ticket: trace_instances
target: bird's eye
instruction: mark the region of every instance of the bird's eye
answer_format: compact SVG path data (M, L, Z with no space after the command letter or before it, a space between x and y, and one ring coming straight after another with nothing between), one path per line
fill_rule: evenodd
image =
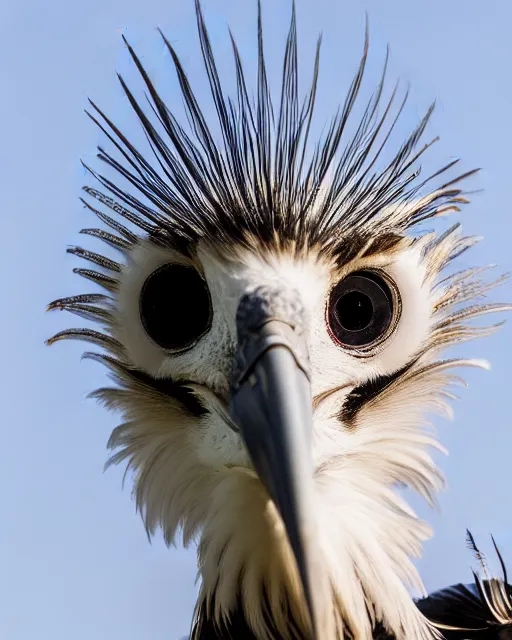
M400 301L396 287L385 277L377 272L369 271L359 271L351 274L337 284L331 291L328 304L327 315L329 331L334 341L344 347L356 349L364 349L372 347L386 338L395 326L398 319L400 307Z
M149 337L162 348L174 351L181 350L191 347L207 332L211 325L212 314L210 294L206 283L197 270L189 266L177 264L167 264L154 271L147 279L143 285L140 297L140 317L145 330Z

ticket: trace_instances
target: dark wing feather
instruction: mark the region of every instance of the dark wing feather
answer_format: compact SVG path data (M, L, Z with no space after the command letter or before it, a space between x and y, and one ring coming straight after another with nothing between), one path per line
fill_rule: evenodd
M512 640L512 624L502 624L495 619L485 600L481 596L477 584L457 584L435 592L416 604L424 615L440 626L446 640L467 640L471 639L500 640ZM511 586L507 585L509 595Z
M494 545L502 570L502 578L489 577L485 556L477 547L472 535L468 531L468 543L476 558L484 575L484 579L474 572L475 582L471 584L457 584L435 592L416 603L418 607L424 615L437 625L444 635L445 640L512 640L512 587L507 581L507 574L503 559L493 540Z

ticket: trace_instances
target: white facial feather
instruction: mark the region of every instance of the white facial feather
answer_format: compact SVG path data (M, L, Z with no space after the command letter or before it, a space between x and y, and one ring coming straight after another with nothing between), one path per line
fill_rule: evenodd
M305 261L286 254L265 255L247 250L232 250L222 255L201 244L193 261L146 242L136 247L120 280L113 334L124 346L130 362L153 376L187 380L211 413L191 424L191 418L181 418L174 405L155 397L126 396L121 403L129 422L114 435L112 446L125 450L124 457L134 461L139 502L150 530L162 525L167 539L172 539L181 524L186 542L197 535L201 536L200 569L203 580L202 592L205 599L215 591L216 616L227 617L233 604L242 567L248 619L263 639L267 635L259 595L263 583L269 586L269 600L278 602L286 591L299 621L303 616L298 579L281 523L253 472L241 439L229 426L224 404L236 340L235 313L242 294L257 286L277 282L282 289L293 288L300 292L311 328L308 339L313 396L342 387L319 402L314 415L313 455L316 467L317 523L326 570L330 576L333 604L358 639L370 638L372 625L365 612L367 597L376 605L376 615L400 638L430 638L434 635L411 600L407 587L421 588L421 582L409 558L418 555L430 531L392 490L394 483L407 483L428 498L443 484L427 450L437 444L431 433L421 430L422 411L432 409L438 390L433 373L427 386L422 378L413 379L360 410L355 426L341 424L337 414L351 389L380 375L392 374L410 362L428 344L434 301L420 246L406 242L400 252L358 260L339 269L312 254ZM195 265L205 277L213 301L212 329L189 351L176 355L164 353L145 333L139 317L139 295L145 279L163 264L177 261ZM331 286L350 272L365 268L382 269L397 284L402 303L401 317L395 331L374 356L360 358L334 344L326 328L325 308ZM285 620L276 619L286 637Z

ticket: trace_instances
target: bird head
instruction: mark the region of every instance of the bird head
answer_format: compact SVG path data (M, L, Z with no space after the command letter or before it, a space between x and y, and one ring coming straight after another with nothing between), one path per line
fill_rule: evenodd
M102 329L69 329L50 339L81 338L102 346L103 354L86 354L108 366L116 383L93 394L124 417L110 437L111 464L124 463L133 474L135 500L150 535L160 528L168 544L181 532L185 544L198 539L198 562L202 582L198 611L222 629L238 607L256 638L370 638L377 622L399 638L435 638L435 632L412 602L409 589L422 587L412 561L430 532L395 489L407 485L431 503L443 482L430 451L441 448L424 415L449 410L450 386L459 382L450 368L480 362L439 359L442 349L493 330L467 324L474 317L506 306L472 303L496 284L481 278L482 269L444 272L451 262L475 242L454 226L442 233L416 233L419 224L457 209L467 201L459 182L470 174L445 179L455 162L420 182L416 162L428 145L418 149L431 109L380 171L375 168L396 120L392 114L396 92L383 104L384 76L349 141L344 132L362 81L368 46L344 104L315 148L308 143L319 66L318 47L313 82L303 101L299 98L295 14L287 38L280 105L275 110L268 87L259 13L257 99L252 104L235 40L236 100L225 97L200 6L196 4L199 38L222 136L215 141L172 44L163 38L176 70L190 126L187 131L168 110L132 48L128 49L146 84L156 118L147 116L122 78L122 86L143 127L158 163L154 167L95 103L90 114L112 142L114 153L100 149L100 158L133 186L128 190L88 167L99 186L86 186L85 206L109 228L83 230L122 252L121 262L78 247L69 250L99 267L75 270L107 291L63 298L49 305L98 321Z

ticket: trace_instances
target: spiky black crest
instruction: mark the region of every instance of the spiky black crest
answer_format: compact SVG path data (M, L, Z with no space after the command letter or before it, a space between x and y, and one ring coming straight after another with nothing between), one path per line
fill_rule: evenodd
M148 90L155 123L144 111L121 76L119 81L140 121L157 162L156 169L103 112L91 101L95 114L90 114L121 155L121 161L100 147L98 156L132 184L140 194L138 198L102 175L88 169L114 198L88 186L84 191L159 241L175 243L182 251L202 237L215 236L217 242L246 242L248 237L265 244L291 244L299 250L313 245L334 256L347 249L347 232L356 240L349 244L356 253L370 239L377 239L386 249L409 227L465 202L453 181L441 184L419 201L418 197L426 183L455 165L454 161L420 183L417 160L430 144L418 147L433 108L431 108L381 172L374 168L404 107L408 95L395 110L396 88L382 107L387 60L377 89L367 104L352 139L342 147L342 141L362 83L368 52L368 28L362 58L344 103L332 119L322 139L312 147L309 142L318 82L321 37L317 43L312 82L302 101L299 95L296 17L293 9L283 62L281 98L275 109L269 91L263 44L261 7L258 1L258 59L256 99L251 100L237 44L231 35L236 72L236 98L225 96L199 1L196 0L197 29L203 58L223 140L216 142L177 54L170 42L161 34L174 63L191 129L187 132L164 103L132 47L126 44ZM102 220L118 232L121 238L102 232L102 239L121 248L137 239L129 230L87 204Z

